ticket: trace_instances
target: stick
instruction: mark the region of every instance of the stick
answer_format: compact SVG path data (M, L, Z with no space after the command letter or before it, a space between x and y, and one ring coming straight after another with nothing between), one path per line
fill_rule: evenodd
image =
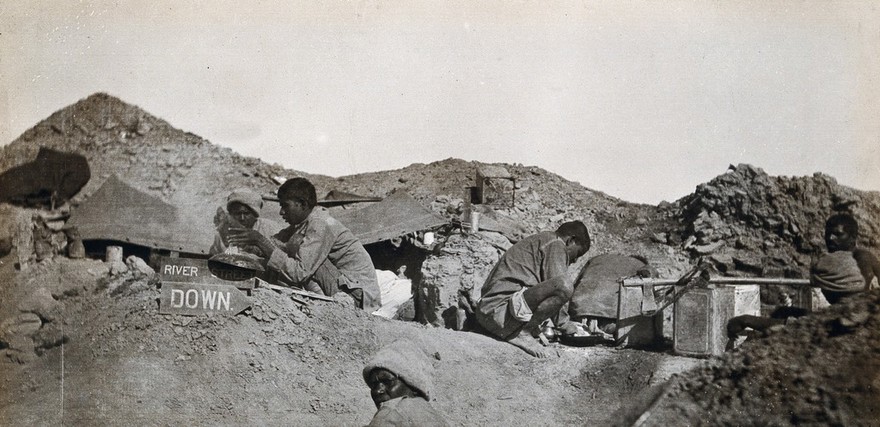
M261 287L265 287L279 292L290 292L295 294L304 296L315 299L327 301L336 301L331 297L327 296L308 291L295 289L293 288L280 286L271 284L261 279L257 278Z
M298 296L291 295L291 298L293 301L303 305L308 305L311 303L307 300L303 299L296 297Z
M307 291L288 288L291 292L295 294L304 296L315 299L334 302L337 301L331 297Z
M656 301L653 305L656 310L645 310L643 303L642 315L655 315L661 312L666 308L678 300L686 292L696 287L705 285L708 281L708 266L704 264L698 264L675 282L672 285L664 294L661 300L664 303L658 308L656 308ZM651 294L648 298L653 298L653 291ZM644 285L650 285L650 282L645 282ZM647 287L643 286L643 291Z

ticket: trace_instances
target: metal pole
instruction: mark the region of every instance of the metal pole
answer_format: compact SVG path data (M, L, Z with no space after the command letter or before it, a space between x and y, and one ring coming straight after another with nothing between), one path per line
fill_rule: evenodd
M746 285L750 284L761 285L779 285L798 286L802 287L811 285L810 280L806 279L772 278L725 277L718 277L709 279L709 284L730 285ZM623 280L623 286L628 287L639 287L643 285L664 286L673 285L677 283L679 279L652 279L631 278Z

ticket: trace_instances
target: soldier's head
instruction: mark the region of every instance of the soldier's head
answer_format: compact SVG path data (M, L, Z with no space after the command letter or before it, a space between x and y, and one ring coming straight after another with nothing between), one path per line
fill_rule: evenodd
M421 397L430 401L432 383L431 379L433 368L425 352L415 343L405 339L400 339L379 350L367 363L362 372L364 380L371 390L371 396L378 408L385 401L401 397Z
M281 206L280 215L291 225L295 225L300 223L305 220L317 204L317 200L315 187L305 178L297 177L285 181L280 187L278 191L279 202Z
M253 228L259 216L263 203L261 196L254 192L248 189L237 189L228 195L227 202L227 213L241 225L246 228Z
M566 243L566 252L569 264L573 263L587 252L591 245L591 239L587 227L580 221L572 221L561 224L555 233Z
M825 231L825 241L828 252L842 251L850 251L854 249L859 235L859 228L858 223L852 215L847 213L840 213L832 215L826 222Z

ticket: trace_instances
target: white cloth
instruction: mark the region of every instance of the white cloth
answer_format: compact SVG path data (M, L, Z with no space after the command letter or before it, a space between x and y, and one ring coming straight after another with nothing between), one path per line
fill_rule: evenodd
M376 270L378 283L381 297L381 306L371 314L386 318L391 319L397 314L399 307L412 298L412 287L411 280L407 279L399 279L393 272L382 270Z
M517 320L524 322L528 322L531 320L533 313L524 298L524 293L527 288L523 288L511 296L508 307L512 316Z

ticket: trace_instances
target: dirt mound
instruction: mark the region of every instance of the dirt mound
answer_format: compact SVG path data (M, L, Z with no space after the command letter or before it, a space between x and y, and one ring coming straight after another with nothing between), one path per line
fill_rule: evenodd
M643 419L645 426L678 425L877 425L877 404L880 400L880 360L876 357L880 349L880 293L873 292L847 304L836 306L778 327L766 337L745 344L734 352L723 356L680 377L674 377L653 405L631 412L629 418L648 410Z
M674 214L679 226L683 247L695 256L710 255L721 272L732 275L757 274L764 276L806 277L812 256L824 250L824 221L834 212L851 212L858 220L861 227L861 246L877 251L880 247L880 193L859 191L840 185L831 177L818 173L810 177L771 177L759 168L741 163L707 183L699 185L694 193L678 201Z

